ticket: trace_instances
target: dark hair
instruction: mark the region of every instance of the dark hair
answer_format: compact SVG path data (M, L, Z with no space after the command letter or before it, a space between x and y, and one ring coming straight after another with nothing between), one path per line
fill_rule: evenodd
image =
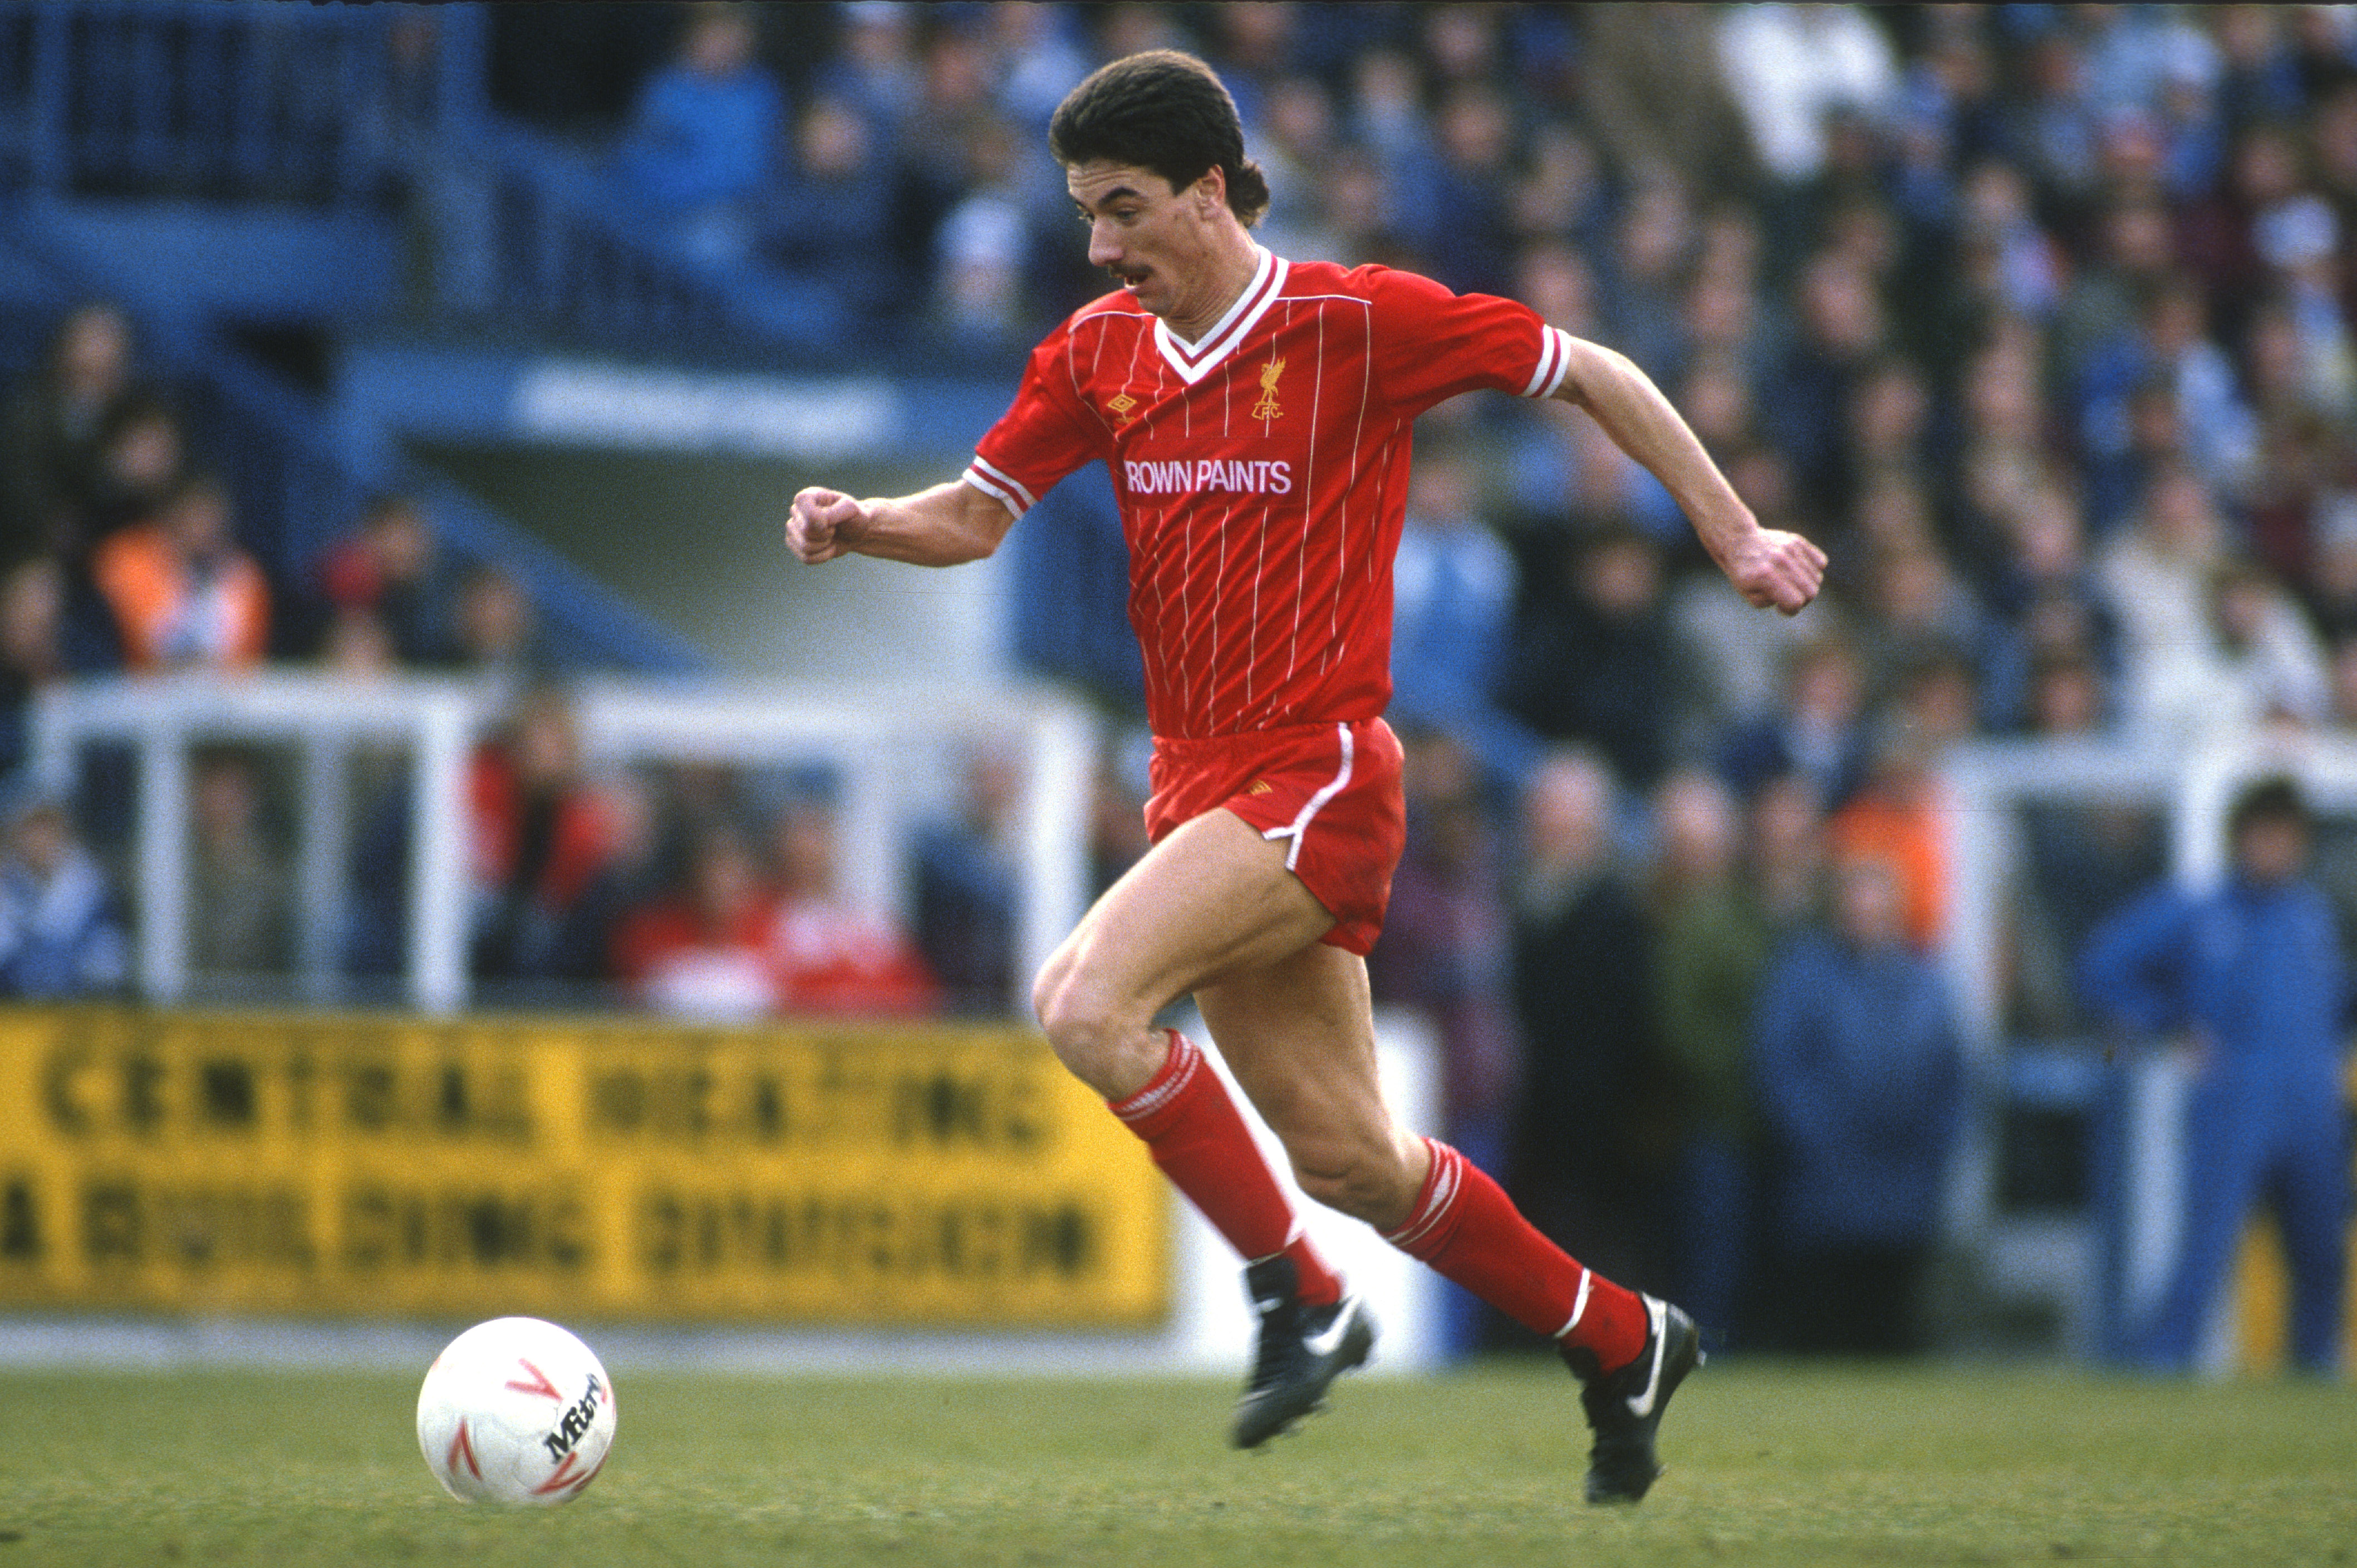
M2286 775L2273 775L2250 784L2235 797L2228 820L2229 843L2238 842L2248 828L2261 822L2287 822L2306 830L2310 824L2310 814L2304 796L2297 781Z
M1147 169L1167 180L1175 193L1192 186L1214 166L1222 170L1229 207L1241 221L1249 226L1267 209L1269 188L1258 166L1245 158L1240 117L1229 92L1211 68L1193 56L1160 48L1131 55L1100 68L1071 91L1054 113L1049 130L1050 151L1066 166L1100 160Z

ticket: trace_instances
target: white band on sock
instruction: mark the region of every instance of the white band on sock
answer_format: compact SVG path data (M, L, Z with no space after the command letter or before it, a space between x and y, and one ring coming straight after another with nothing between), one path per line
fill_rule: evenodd
M1581 1278L1570 1316L1564 1326L1554 1334L1553 1338L1561 1339L1574 1329L1581 1320L1589 1297L1593 1273L1583 1265Z
M1460 1187L1462 1156L1452 1147L1427 1140L1433 1161L1432 1173L1427 1178L1431 1187L1426 1202L1397 1230L1384 1233L1385 1240L1397 1248L1414 1253L1415 1246L1426 1239L1453 1208Z

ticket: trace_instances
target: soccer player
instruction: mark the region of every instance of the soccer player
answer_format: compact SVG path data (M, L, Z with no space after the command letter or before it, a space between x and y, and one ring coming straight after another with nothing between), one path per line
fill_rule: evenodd
M907 497L863 499L819 487L797 494L785 533L799 559L816 564L850 553L941 567L987 556L1041 493L1091 459L1110 468L1133 561L1129 611L1143 648L1153 753L1149 854L1098 900L1038 976L1033 1001L1053 1049L1148 1146L1157 1165L1239 1251L1259 1320L1255 1366L1236 1412L1233 1443L1252 1448L1318 1408L1333 1379L1370 1355L1375 1326L1306 1236L1225 1088L1191 1040L1152 1021L1171 1000L1190 992L1238 1083L1281 1140L1300 1186L1555 1342L1577 1378L1593 1438L1586 1495L1594 1502L1638 1500L1658 1475L1654 1435L1669 1396L1701 1359L1695 1326L1681 1310L1593 1274L1531 1227L1494 1182L1447 1144L1398 1128L1379 1094L1364 956L1378 932L1404 833L1400 745L1385 725L1393 556L1402 531L1413 419L1447 397L1481 387L1576 403L1668 486L1715 559L1751 603L1795 614L1819 589L1824 557L1804 539L1759 526L1657 389L1623 357L1551 328L1528 307L1384 268L1288 263L1256 245L1248 230L1268 201L1226 89L1200 60L1158 49L1113 61L1076 87L1053 116L1049 139L1089 233L1089 254L1121 287L1074 314L1034 350L1014 400L960 478Z

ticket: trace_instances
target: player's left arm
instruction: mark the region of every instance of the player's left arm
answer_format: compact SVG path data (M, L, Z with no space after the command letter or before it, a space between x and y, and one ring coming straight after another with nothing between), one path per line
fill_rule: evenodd
M1646 374L1622 354L1567 335L1568 366L1554 395L1587 412L1619 447L1657 477L1690 519L1706 550L1749 603L1796 615L1817 596L1827 560L1817 545L1793 532L1762 527L1727 482L1688 424Z

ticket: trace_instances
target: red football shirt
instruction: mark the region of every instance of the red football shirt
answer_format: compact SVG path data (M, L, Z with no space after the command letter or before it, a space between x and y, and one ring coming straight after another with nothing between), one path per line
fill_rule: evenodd
M1131 558L1129 615L1143 649L1148 721L1155 734L1188 738L1379 716L1388 700L1393 563L1404 521L1413 419L1447 397L1480 387L1543 398L1559 386L1570 340L1523 305L1490 295L1456 295L1428 278L1381 267L1287 263L1262 250L1251 285L1200 343L1189 344L1119 292L1079 310L1034 350L1010 409L982 440L963 479L1021 515L1056 482L1091 459L1103 459L1113 477Z

